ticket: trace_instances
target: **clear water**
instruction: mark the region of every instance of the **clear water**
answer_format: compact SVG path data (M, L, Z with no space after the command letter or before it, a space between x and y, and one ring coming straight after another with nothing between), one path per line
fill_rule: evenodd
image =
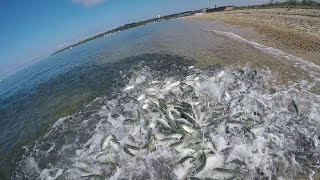
M174 20L146 26L108 36L91 42L49 58L0 82L0 133L1 177L16 179L176 179L197 178L228 179L232 178L245 179L319 179L320 148L319 144L320 98L317 94L319 67L286 53L248 41L231 33L221 32L225 27L219 24L209 24L190 22L183 20ZM214 29L219 31L208 32L201 29Z

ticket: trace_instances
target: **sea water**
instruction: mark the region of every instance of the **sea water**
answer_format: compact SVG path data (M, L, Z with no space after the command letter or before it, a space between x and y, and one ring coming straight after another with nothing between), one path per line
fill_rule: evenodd
M318 66L276 49L247 40L233 33L224 31L222 26L218 26L191 22L180 19L146 26L108 36L74 48L48 58L0 82L1 120L0 140L1 164L1 177L16 179L182 179L190 178L233 179L310 179L319 177L319 123L320 107ZM276 63L283 68L283 72L271 67L259 66L260 61L266 65ZM283 73L291 74L285 84L282 77Z

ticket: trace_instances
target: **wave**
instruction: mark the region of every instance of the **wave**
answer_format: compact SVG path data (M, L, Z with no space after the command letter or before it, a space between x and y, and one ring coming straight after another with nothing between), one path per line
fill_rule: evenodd
M249 179L262 178L273 179L277 178L288 179L314 178L319 176L320 150L319 141L320 133L320 97L295 86L284 87L274 84L271 72L267 70L255 70L250 67L236 68L231 67L218 70L201 70L191 67L182 69L188 72L185 76L179 76L154 73L152 68L145 66L140 70L134 71L128 83L115 98L110 97L98 98L88 105L83 111L58 120L47 134L38 140L33 147L28 146L25 154L12 178L45 179L170 179L202 178L228 179L232 178Z
M257 49L258 49L265 53L270 54L274 56L282 58L284 60L290 64L287 65L293 65L296 67L301 68L309 72L311 76L318 79L320 76L319 71L320 73L320 66L315 64L311 62L295 56L291 54L287 53L275 48L263 45L253 41L250 41L238 35L231 32L221 31L215 30L203 29L203 31L206 31L215 33L219 35L225 36L250 45Z

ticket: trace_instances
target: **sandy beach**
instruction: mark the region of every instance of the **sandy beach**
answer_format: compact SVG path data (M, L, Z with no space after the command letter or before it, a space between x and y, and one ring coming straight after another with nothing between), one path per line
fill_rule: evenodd
M262 9L240 10L234 10L222 12L209 13L188 17L187 19L195 20L224 22L225 23L241 27L252 27L257 33L258 31L260 37L250 37L251 34L238 34L247 39L253 39L259 43L280 49L291 54L295 55L319 65L320 61L320 10L304 9L293 9L279 8L277 9Z
M278 83L283 84L290 82L301 82L301 80L306 80L310 83L317 82L320 75L314 75L308 68L319 68L320 62L320 10L310 9L294 9L279 8L275 9L257 9L233 10L221 12L207 13L186 17L185 20L197 23L206 23L209 29L228 32L245 39L246 42L237 41L253 47L251 43L260 45L274 50L281 53L282 58L278 58L278 54L272 57L276 59L269 58L270 52L263 56L255 57L255 54L237 55L234 62L231 61L225 62L217 57L211 61L209 60L203 63L206 65L215 61L223 64L235 66L248 63L259 69L269 69L277 79ZM319 85L315 85L311 91L319 95L320 91ZM307 69L300 68L309 63L310 65ZM237 51L228 51L228 53L234 53ZM254 47L258 50L262 50L260 48ZM292 56L294 60L289 57L287 56ZM213 32L211 33L218 34Z

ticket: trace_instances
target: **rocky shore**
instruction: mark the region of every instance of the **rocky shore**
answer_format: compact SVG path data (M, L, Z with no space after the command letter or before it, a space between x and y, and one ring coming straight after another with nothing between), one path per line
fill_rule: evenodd
M252 27L259 33L266 36L262 43L263 44L278 48L313 62L319 65L320 61L320 10L310 9L298 9L278 8L276 9L258 9L236 10L212 13L208 13L197 16L188 17L188 19L204 20L209 21L221 21L233 25L244 27Z

